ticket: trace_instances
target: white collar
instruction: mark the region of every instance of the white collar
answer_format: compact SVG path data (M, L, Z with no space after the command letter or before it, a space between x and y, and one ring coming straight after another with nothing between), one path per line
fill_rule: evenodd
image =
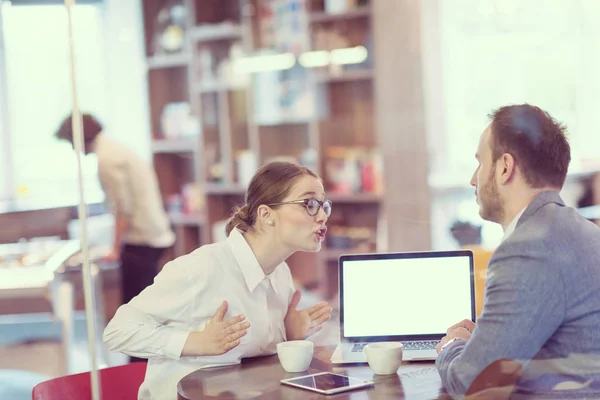
M513 219L510 223L505 231L503 236L502 241L506 240L514 231L515 230L519 220L522 215L526 209L528 207L524 207Z
M235 228L234 228L229 235L227 239L227 242L241 270L248 288L252 292L267 276L273 288L277 293L274 274L265 275L263 270L258 261L254 253L247 242L242 232Z

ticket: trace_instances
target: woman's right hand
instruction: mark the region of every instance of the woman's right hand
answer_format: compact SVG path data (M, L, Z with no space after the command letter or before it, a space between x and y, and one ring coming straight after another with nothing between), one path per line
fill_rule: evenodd
M224 318L228 309L228 303L224 300L223 302L213 317L202 331L191 332L187 339L182 352L182 356L208 356L221 355L238 346L240 342L240 338L247 334L247 330L250 326L250 322L244 321L246 316L240 315L225 320Z

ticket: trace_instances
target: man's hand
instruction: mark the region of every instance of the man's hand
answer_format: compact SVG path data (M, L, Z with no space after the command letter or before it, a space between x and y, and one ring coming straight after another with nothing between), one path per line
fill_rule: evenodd
M318 331L322 328L322 324L330 318L330 313L332 309L327 302L321 302L300 312L296 309L301 297L301 292L297 289L290 302L285 320L285 324L287 340L302 340Z
M476 324L472 321L468 319L464 319L458 323L453 325L449 328L448 327L448 331L452 329L461 327L465 329L470 333L472 334L476 326Z
M240 315L225 320L224 318L228 309L228 303L224 300L223 302L213 317L202 331L190 333L182 351L182 356L202 356L221 355L238 346L240 342L240 338L247 334L247 330L250 326L250 322L244 321L246 316Z
M441 351L441 349L446 343L455 338L467 340L470 338L476 326L476 324L470 320L466 319L448 328L446 336L443 337L436 347L438 355Z

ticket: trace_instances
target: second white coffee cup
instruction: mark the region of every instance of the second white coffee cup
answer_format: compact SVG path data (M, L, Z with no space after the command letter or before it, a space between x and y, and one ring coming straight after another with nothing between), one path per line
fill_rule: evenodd
M395 374L401 365L403 354L403 345L399 342L381 342L377 343L370 343L365 346L363 350L366 356L368 364L375 374L380 375L386 375Z
M277 353L281 364L285 371L290 372L299 372L306 371L310 365L313 357L314 347L313 342L306 340L298 340L294 341L288 341L277 344Z

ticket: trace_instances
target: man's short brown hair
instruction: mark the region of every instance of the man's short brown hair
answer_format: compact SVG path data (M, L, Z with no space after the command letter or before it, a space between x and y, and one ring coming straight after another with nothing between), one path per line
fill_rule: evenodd
M82 118L83 138L86 143L92 142L103 129L102 125L100 123L96 118L89 114L82 114ZM64 119L54 136L58 139L67 140L73 144L72 118L72 114Z
M571 157L569 144L565 134L567 128L548 113L538 107L527 104L500 107L488 116L492 119L491 128L491 146L493 161L497 160L505 153L511 154L522 172L527 183L534 188L552 187L561 188L565 181Z

